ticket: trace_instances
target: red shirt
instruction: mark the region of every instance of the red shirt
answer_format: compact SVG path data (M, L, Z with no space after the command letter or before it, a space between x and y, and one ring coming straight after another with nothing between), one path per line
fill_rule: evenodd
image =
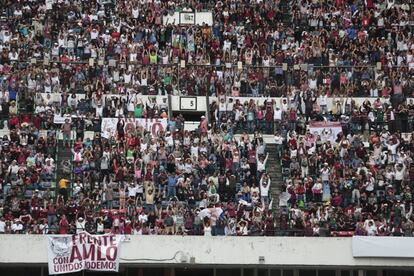
M59 234L67 234L68 232L69 223L68 223L67 219L61 219L59 223Z
M249 163L253 163L252 164L256 163L256 151L254 150L249 150Z
M19 125L19 121L18 117L13 117L15 118L11 118L10 121L10 125L15 127L15 126Z
M132 234L132 228L131 223L127 223L124 228L124 232L127 236L128 235Z
M34 126L38 129L40 129L42 120L41 117L37 116L36 116L33 121Z

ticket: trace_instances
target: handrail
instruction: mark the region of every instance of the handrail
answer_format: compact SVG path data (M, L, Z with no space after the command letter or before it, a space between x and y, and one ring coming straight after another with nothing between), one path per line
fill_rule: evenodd
M57 194L59 190L59 183L58 176L57 172L58 172L57 166L60 166L60 160L58 160L59 154L59 135L61 131L62 130L56 130L55 136L56 142L55 162L55 197L57 197Z
M302 62L304 63L290 64L285 62L281 64L265 66L261 65L252 65L242 63L243 68L278 68L282 69L285 63L285 68L289 68L293 69L297 66L305 65L309 67L316 68L377 68L377 64L355 65L317 65L312 63ZM173 62L165 64L161 63L151 64L144 64L137 61L133 61L119 62L119 59L94 59L94 67L104 66L115 67L120 64L130 65L137 65L141 67L180 67L180 59L178 63ZM46 60L49 62L46 65L44 59L36 59L34 58L28 61L17 61L12 64L18 64L31 65L39 63L43 63L42 66L45 67L52 67L51 65L52 63L59 64L82 64L86 65L89 64L89 60L83 60L78 61L70 60L65 62L61 61L57 58ZM189 66L200 67L210 67L214 68L221 67L238 67L238 62L225 62L224 59L220 65L214 64L206 64L186 63L185 67ZM409 65L399 64L401 65L387 65L386 68L409 68ZM109 60L115 60L115 66L109 66ZM99 65L99 61L103 61L103 65Z
M74 161L73 163L74 158L74 154L72 150L74 145L73 133L72 129L74 128L72 126L71 131L70 140L69 142L71 154L71 158L70 162L71 166L70 181L70 188L71 186L70 192L69 192L72 197L73 194L74 176Z

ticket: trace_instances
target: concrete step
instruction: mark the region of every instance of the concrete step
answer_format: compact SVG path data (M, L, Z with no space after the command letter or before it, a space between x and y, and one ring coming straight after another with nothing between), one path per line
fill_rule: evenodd
M267 165L268 172L272 180L272 184L270 192L271 197L273 202L272 209L276 218L280 213L279 206L280 188L283 182L282 174L282 170L280 160L276 155L276 146L273 144L269 144L266 146L266 150L269 154Z

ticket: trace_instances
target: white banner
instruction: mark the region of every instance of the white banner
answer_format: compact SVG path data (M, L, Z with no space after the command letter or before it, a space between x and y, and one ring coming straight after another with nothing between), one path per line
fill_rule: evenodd
M167 119L148 119L134 118L124 119L125 124L124 129L127 134L128 130L134 129L137 127L141 127L146 130L151 132L154 137L161 130L166 132L168 121L167 123ZM103 118L101 128L101 135L105 138L116 137L117 133L117 129L118 119L116 118Z
M63 116L59 114L55 114L54 117L54 123L57 124L64 124L66 119L68 119L70 123L72 120L71 116Z
M335 144L335 140L337 139L337 135L341 132L342 132L342 127L340 122L311 122L307 127L310 132L316 136L320 135L322 141L325 142L329 140L331 143Z
M83 232L75 235L54 235L48 236L48 269L50 275L75 272L83 270L100 271L113 271L117 272L119 269L119 244L123 241L123 236L117 235L91 235L87 232Z
M354 258L366 257L371 258L414 258L414 237L387 237L365 236L352 236L352 253Z

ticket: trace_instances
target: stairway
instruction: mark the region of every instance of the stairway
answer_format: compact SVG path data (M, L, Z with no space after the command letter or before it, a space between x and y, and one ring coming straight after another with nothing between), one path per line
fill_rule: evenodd
M70 163L71 165L72 157L72 152L70 148L66 145L64 148L63 144L63 140L58 140L58 148L57 161L57 165L56 182L59 183L60 179L65 178L69 180L70 180L71 176L72 175L65 175L62 169L62 162L66 160L68 160Z
M282 21L285 27L289 27L292 25L291 6L291 1L283 0L282 0L279 5L279 7L283 15L281 19L283 19L280 21Z
M281 188L283 180L282 175L282 170L280 160L276 155L276 144L266 144L266 150L269 154L267 165L267 172L271 179L271 188L270 192L273 203L271 207L274 213L274 217L278 217L280 215L279 198L281 192Z

